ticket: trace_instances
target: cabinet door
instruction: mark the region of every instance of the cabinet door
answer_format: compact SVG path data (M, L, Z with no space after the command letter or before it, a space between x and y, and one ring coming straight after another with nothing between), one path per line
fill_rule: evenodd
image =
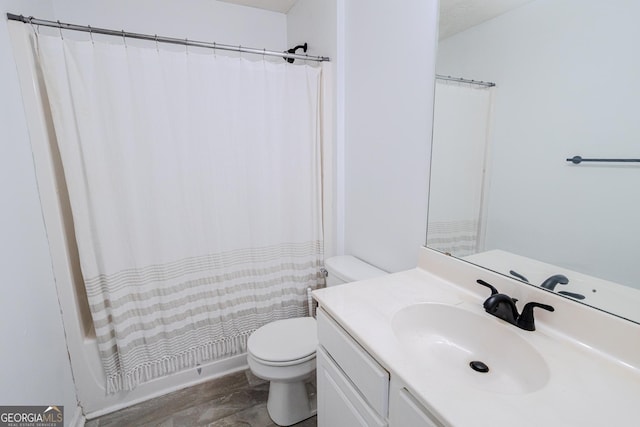
M321 345L335 362L368 404L374 410L383 418L388 417L389 391L389 373L371 356L336 322L321 308L317 314L318 336Z
M390 423L392 426L403 427L407 426L416 427L442 427L443 425L434 417L404 388L400 388L396 393L392 392L392 398L390 418Z
M387 425L386 421L378 416L367 404L349 380L322 347L319 347L317 353L317 365L318 427L383 427Z

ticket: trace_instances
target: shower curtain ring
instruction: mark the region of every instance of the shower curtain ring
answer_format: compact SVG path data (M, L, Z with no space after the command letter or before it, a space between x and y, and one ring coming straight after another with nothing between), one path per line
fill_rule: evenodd
M189 43L188 38L185 38L185 50L187 55L189 55Z
M93 37L92 29L90 25L88 25L88 26L90 37L92 44L93 45L95 45Z
M159 35L155 34L155 39L156 49L158 53L159 51L158 36Z
M40 32L40 26L38 23L34 29L34 26L33 21L34 17L33 16L29 16L28 18L32 28L39 36Z
M60 20L57 20L59 31L60 37L63 41L64 39L62 32L62 26Z
M123 30L121 30L123 41L125 48L128 48L126 40L125 31Z
M36 38L39 33L39 31L37 31L33 23L33 20L31 19L29 19L29 23L33 31L36 36Z

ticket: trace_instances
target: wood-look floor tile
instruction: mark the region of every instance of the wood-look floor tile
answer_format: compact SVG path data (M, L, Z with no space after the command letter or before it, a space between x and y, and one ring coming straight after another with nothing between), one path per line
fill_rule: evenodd
M256 377L248 370L230 374L214 380L153 399L96 419L87 421L85 427L198 427L202 426L221 427L277 427L268 416L266 405L269 387L268 382ZM315 416L296 425L296 427L315 427L317 423ZM306 385L310 396L315 396L315 382L311 381Z

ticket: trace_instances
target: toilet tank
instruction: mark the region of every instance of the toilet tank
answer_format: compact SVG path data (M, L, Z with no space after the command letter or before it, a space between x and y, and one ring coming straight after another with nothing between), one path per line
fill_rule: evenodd
M388 274L386 272L375 267L353 256L347 255L335 256L325 260L325 267L328 274L326 281L327 287L345 283L372 278Z

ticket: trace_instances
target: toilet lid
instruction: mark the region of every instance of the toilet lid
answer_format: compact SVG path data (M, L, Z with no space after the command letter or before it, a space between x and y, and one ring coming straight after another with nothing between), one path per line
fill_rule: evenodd
M303 358L315 353L318 343L316 325L315 319L311 317L302 317L289 319L280 320L269 323L261 327L251 334L248 340L247 347L249 352L255 357L266 361L277 362L282 362L291 361Z

